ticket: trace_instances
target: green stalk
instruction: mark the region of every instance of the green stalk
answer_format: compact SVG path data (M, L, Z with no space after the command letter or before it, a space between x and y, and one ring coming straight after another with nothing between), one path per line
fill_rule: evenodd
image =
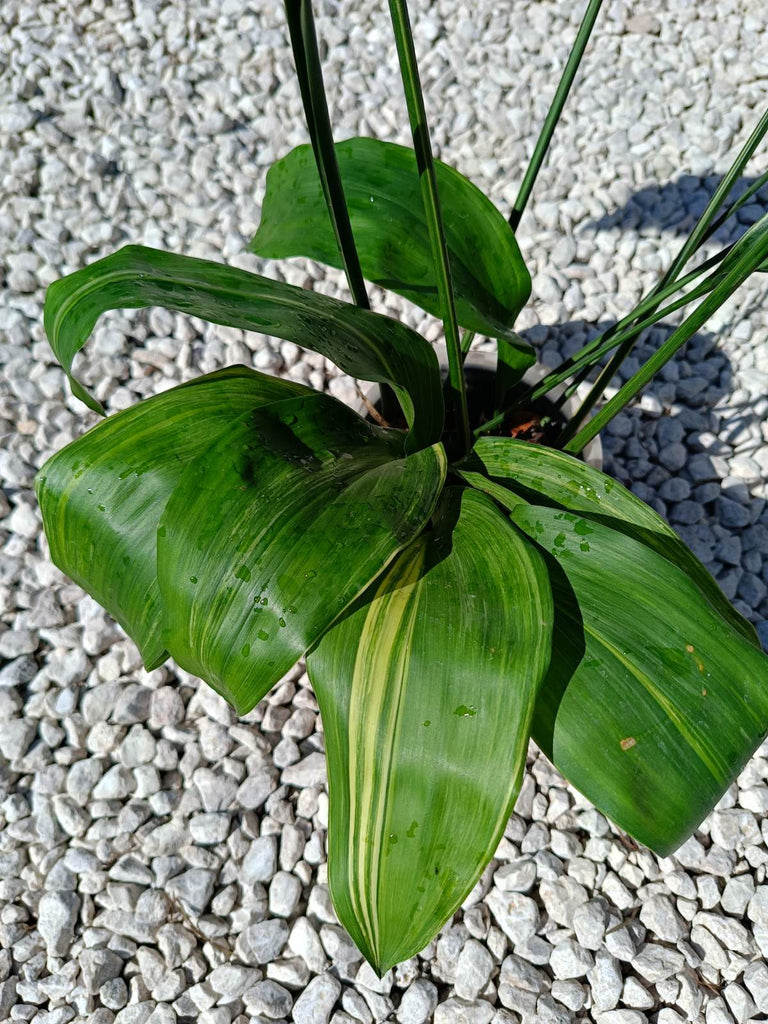
M563 398L569 397L590 369L605 355L626 340L635 338L646 329L693 301L710 293L723 274L719 272L709 276L695 288L657 312L653 310L643 319L637 320L639 313L651 306L651 300L647 299L621 321L590 342L581 350L543 378L540 382L523 393L515 403L518 408L535 401L576 374L576 381ZM664 294L669 295L689 283L710 266L721 261L726 253L721 253L681 280L668 286ZM474 431L475 436L480 436L489 432L501 423L506 415L503 411Z
M716 273L709 277L690 292L681 297L659 311L656 304L650 314L642 320L636 321L622 332L620 336L612 339L598 350L600 357L618 345L618 352L633 346L641 334L647 329L691 302L711 292L721 275ZM584 400L574 416L568 422L557 439L557 447L564 446L576 433L594 404L592 397L598 384L608 382L613 375L611 360L600 373L592 389Z
M649 294L648 299L655 298L667 284L675 279L693 254L712 233L717 212L728 196L768 130L768 109L766 109L755 128L724 176L684 245L658 284ZM561 441L572 435L602 396L606 387L620 366L632 350L636 341L634 337L622 345L614 354L599 375L595 383L576 414L562 435ZM739 207L734 203L730 213ZM724 222L722 217L716 226Z
M461 339L461 351L464 358L466 357L476 336L476 332L467 330L463 335Z
M732 190L768 130L768 109L766 109L757 125L737 156L727 173L725 174L686 242L660 282L660 288L675 278L706 238L709 229L718 211Z
M570 53L523 179L509 219L510 228L516 231L539 172L543 164L555 130L571 88L602 4L603 0L590 0Z
M365 309L371 309L353 234L336 155L319 53L311 0L284 0L286 16L307 125L326 203L342 261L347 282L355 304ZM382 383L380 389L383 420L394 424L402 417L400 407L392 388Z
M434 261L449 364L449 385L455 413L458 417L460 435L458 457L466 456L471 445L462 352L456 315L450 269L428 125L406 0L389 0L389 4L419 175L426 218Z
M704 273L721 262L733 246L729 246L677 281L669 284L654 297L648 297L640 302L630 313L586 344L582 349L564 361L522 396L521 401L535 401L585 367L589 369L598 363L603 356L625 340L628 331L642 316L641 329L646 329L678 309L709 291L714 285L717 276L713 275L706 279L706 289L699 292L698 288L655 313L658 303L691 284Z
M565 445L564 450L577 454L619 412L633 399L652 378L704 324L715 311L727 301L738 287L765 261L768 254L768 213L752 226L734 247L719 283L711 293L673 333L667 341L595 416Z
M337 160L324 85L311 4L311 0L284 0L288 26L307 124L325 199L340 252L350 290L357 305L369 309L369 302L354 240Z

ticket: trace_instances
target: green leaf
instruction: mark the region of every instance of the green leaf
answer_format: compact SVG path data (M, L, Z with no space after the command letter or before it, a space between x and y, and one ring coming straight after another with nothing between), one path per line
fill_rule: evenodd
M551 576L555 598L555 629L552 666L541 689L534 719L533 736L555 764L581 792L623 828L661 855L669 855L689 835L718 801L765 735L768 724L768 659L715 613L686 573L644 544L598 522L567 512L519 504L512 513L512 520L557 560Z
M437 442L443 426L443 408L439 369L434 350L420 335L394 320L306 290L274 281L233 267L139 246L128 246L52 284L47 291L44 315L46 332L53 349L69 377L73 393L95 411L103 410L72 375L73 358L86 342L99 316L106 310L160 305L217 323L273 335L317 351L354 377L393 385L411 428L408 451Z
M138 645L147 668L154 668L168 656L162 640L162 611L156 574L156 531L161 514L186 465L212 443L234 418L258 407L296 395L312 393L309 389L238 366L214 373L158 395L110 417L54 455L42 468L35 484L53 562L106 608Z
M402 459L400 432L375 429L342 404L325 395L311 394L240 416L185 471L168 502L158 530L158 574L166 621L165 645L182 667L200 676L246 714L403 547L426 525L439 495L446 472L445 453L439 444Z
M704 565L699 561L664 519L619 482L570 455L548 448L513 439L488 437L477 441L473 454L489 477L503 480L503 484L533 504L553 504L560 508L581 513L646 544L685 572L723 619L759 649L760 644L754 627L734 609ZM463 474L468 482L485 490L480 473Z
M364 275L376 284L395 291L437 317L442 314L415 153L412 149L368 138L354 138L335 145L355 239ZM514 321L530 295L531 280L513 233L503 216L479 189L457 171L436 160L435 165L458 321L463 328L493 337L504 337L533 363L533 349L513 331ZM270 168L260 227L249 248L261 257L305 256L339 268L340 258L326 209L311 146L299 146Z
M546 565L534 546L510 524L487 497L470 489L448 488L439 509L436 528L414 542L309 654L308 670L319 701L325 732L330 784L329 882L339 917L369 961L380 972L420 951L463 901L496 849L517 795L523 773L533 701L550 659L552 608Z

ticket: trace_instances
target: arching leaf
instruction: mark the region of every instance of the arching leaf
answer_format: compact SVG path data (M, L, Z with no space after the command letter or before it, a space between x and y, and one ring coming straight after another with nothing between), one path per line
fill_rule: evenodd
M517 795L525 762L533 702L550 657L552 607L546 565L534 546L512 526L487 497L470 489L448 488L440 506L435 529L410 545L309 655L308 670L320 704L326 739L330 792L329 851L330 886L340 919L371 963L381 972L421 950L467 895L496 848Z
M575 457L553 449L509 438L479 438L467 467L474 466L534 504L549 504L582 514L643 542L683 570L715 609L726 621L759 649L760 645L754 627L733 608L711 575L663 518L619 482ZM480 486L479 479L467 477L468 481Z
M441 311L414 150L369 138L352 138L335 146L355 241L364 275L375 283L399 293L436 317ZM505 340L505 365L529 366L534 360L532 348L513 331L515 319L530 295L531 281L514 235L505 218L476 186L454 169L437 160L436 173L459 324L469 330ZM262 257L305 256L336 267L342 266L310 145L296 148L270 168L260 227L249 248Z
M443 423L443 406L438 362L432 346L417 333L393 319L321 295L225 265L138 246L129 246L51 284L45 297L45 329L52 347L69 377L73 393L95 411L102 411L99 404L72 375L73 358L86 342L99 316L109 309L161 306L193 315L212 322L273 335L321 353L354 377L390 384L394 388L411 429L408 451L427 446L439 440Z
M387 564L426 525L442 488L446 469L445 453L439 444L401 459L402 434L372 427L345 406L325 395L312 394L240 416L186 469L167 505L158 530L158 574L166 621L165 645L182 667L202 677L244 713L251 709Z
M768 731L768 659L717 614L685 572L646 545L599 522L568 512L521 504L512 511L513 521L557 560L559 569L550 573L556 602L552 666L541 689L534 719L534 738L568 779L621 827L662 855L672 853L712 809Z
M148 669L155 667L168 656L162 640L162 611L157 582L157 526L168 499L189 462L207 448L227 425L244 412L293 396L312 393L309 389L238 366L205 376L154 397L110 417L51 457L40 471L35 486L53 562L106 608L136 642Z

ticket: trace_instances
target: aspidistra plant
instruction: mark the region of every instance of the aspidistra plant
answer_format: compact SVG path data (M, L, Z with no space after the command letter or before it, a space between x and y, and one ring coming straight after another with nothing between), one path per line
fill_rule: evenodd
M45 463L36 486L53 561L108 609L138 645L148 669L171 655L247 714L303 655L321 708L329 769L329 879L338 916L378 972L420 951L467 896L494 852L518 793L531 734L566 777L621 827L662 855L673 851L714 805L763 737L768 725L768 664L751 625L732 608L708 572L660 517L620 484L574 456L768 257L768 218L758 222L732 246L688 270L689 259L743 200L723 204L768 127L764 116L669 272L629 315L531 387L521 381L535 354L513 329L532 284L514 235L601 5L591 0L509 221L459 172L434 159L405 0L389 2L415 148L361 138L333 144L309 0L286 0L287 18L312 144L292 151L269 170L261 226L250 247L262 257L307 256L345 270L355 305L219 264L131 245L50 285L45 302L45 330L78 398L102 411L74 375L73 362L103 311L161 305L217 323L270 334L319 352L355 378L382 384L384 425L370 422L326 394L238 366L200 377L107 418ZM653 357L589 420L607 378L602 370L583 414L560 435L560 450L515 439L505 427L510 413L565 383L571 389L608 356L612 373L646 327L691 303L696 303ZM368 308L365 278L402 295L443 320L450 371L443 384L434 350L419 333ZM463 359L475 333L498 341L494 415L474 424L468 414Z

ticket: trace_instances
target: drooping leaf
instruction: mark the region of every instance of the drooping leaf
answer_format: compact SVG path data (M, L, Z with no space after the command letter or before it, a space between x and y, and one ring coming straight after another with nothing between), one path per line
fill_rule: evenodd
M546 564L535 548L484 495L470 489L447 488L434 529L409 546L309 655L308 670L319 701L325 730L330 785L329 862L331 892L341 920L369 961L381 972L421 950L465 898L495 850L516 799L524 767L533 701L550 657L552 609Z
M439 444L401 459L402 434L372 427L341 403L323 394L310 394L240 416L185 471L168 502L158 530L158 574L166 622L165 645L181 666L203 678L246 714L403 547L411 541L428 521L443 485L446 468L445 453Z
M69 377L73 393L95 411L103 410L72 375L73 358L86 342L99 316L107 310L159 305L217 323L276 336L321 353L356 378L390 384L396 392L411 430L407 449L411 451L438 441L444 419L439 369L434 350L419 334L393 319L314 293L225 265L138 246L128 246L50 285L46 295L44 316L46 332L53 349Z
M715 613L686 573L646 545L599 522L568 512L521 504L512 511L512 520L557 560L560 571L550 572L556 604L552 665L540 692L533 723L534 738L568 779L621 827L663 856L673 852L711 810L768 731L768 659Z
M168 656L162 641L162 611L158 588L156 532L160 517L188 462L206 449L233 419L250 410L293 396L313 393L300 385L266 376L240 365L195 379L111 416L51 457L40 471L35 485L53 562L106 608L136 642L148 669L154 668Z
M442 315L415 154L412 149L368 138L354 138L335 144L356 245L364 275L374 283L397 292L435 316ZM501 213L476 186L454 169L439 161L435 164L458 320L468 330L507 340L530 365L534 360L533 349L513 331L515 319L530 295L531 281L514 235ZM339 268L340 260L311 147L297 147L270 168L260 227L249 248L259 256L277 258L302 255Z
M549 504L586 515L643 542L683 570L697 586L712 606L729 624L759 648L760 644L753 626L734 609L710 574L664 519L616 480L572 456L552 449L513 439L489 437L480 439L473 450L482 470L534 504ZM478 474L474 474L467 481L482 487Z

